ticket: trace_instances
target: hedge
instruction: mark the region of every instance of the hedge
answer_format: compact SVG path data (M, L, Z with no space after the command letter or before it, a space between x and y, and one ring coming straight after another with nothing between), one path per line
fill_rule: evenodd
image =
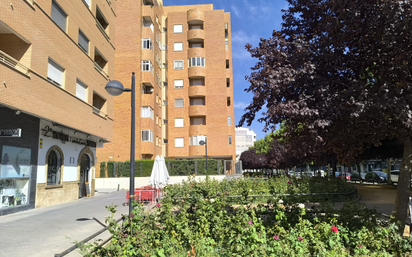
M200 159L188 160L184 159L182 160L165 160L168 171L170 176L185 176L194 174L201 175L206 175L206 159ZM130 161L123 162L107 162L107 177L114 177L114 171L116 166L116 177L129 177L130 171ZM154 160L148 160L139 160L135 161L135 177L147 177L151 176L152 169L154 164ZM224 174L223 169L223 162L218 160L208 159L208 175L219 175L219 170L221 171L220 174Z
M101 162L100 165L100 178L105 178L106 176L106 162Z

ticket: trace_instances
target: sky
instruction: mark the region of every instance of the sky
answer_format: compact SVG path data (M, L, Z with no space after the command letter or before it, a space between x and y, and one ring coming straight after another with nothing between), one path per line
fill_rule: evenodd
M251 57L249 53L245 48L245 44L249 43L254 47L258 46L261 37L266 39L271 37L273 30L280 30L282 19L282 9L285 9L289 6L285 0L186 0L163 0L163 6L180 5L209 4L213 4L214 10L223 10L231 13L232 52L233 70L233 78L235 121L237 126L240 119L243 114L245 109L251 102L254 94L243 91L249 87L249 83L245 80L245 76L251 75L251 68L257 63L257 59ZM264 126L255 119L249 129L251 129L257 134L256 139L263 139L266 133L263 130ZM247 127L246 124L242 127Z

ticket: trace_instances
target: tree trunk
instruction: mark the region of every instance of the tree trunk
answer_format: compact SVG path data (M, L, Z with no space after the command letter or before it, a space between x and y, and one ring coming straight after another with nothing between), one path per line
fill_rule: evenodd
M361 173L360 164L358 163L356 163L356 167L359 175L361 185L362 183L363 185L363 179L362 181Z
M395 211L396 211L395 216L398 220L405 224L406 219L410 193L411 180L412 154L412 143L411 138L407 138L403 141L404 143L404 150L398 182L397 187L397 193Z
M389 158L387 160L387 178L388 184L392 184L391 178L390 174L391 176L391 164L392 160L393 159Z

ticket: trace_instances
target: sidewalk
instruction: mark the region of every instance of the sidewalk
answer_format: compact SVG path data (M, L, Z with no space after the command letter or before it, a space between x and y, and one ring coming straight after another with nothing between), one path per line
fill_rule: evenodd
M104 206L110 206L113 202L117 207L117 211L114 216L115 219L121 218L121 214L128 214L128 206L123 206L127 192L123 190L119 191L102 190L93 197L84 198L64 204L25 211L0 217L0 242L1 256L26 257L52 257L56 254L62 252L75 244L74 242L82 240L102 229L106 218L111 214ZM65 256L68 257L77 256L81 256L77 249ZM110 235L106 231L107 235L103 234L98 238L105 239Z

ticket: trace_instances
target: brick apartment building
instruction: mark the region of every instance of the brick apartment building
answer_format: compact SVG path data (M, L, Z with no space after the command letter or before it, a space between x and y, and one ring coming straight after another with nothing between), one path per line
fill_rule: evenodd
M123 0L117 2L115 68L114 79L118 80L126 87L130 87L132 72L136 72L136 159L154 159L158 154L168 158L181 159L205 158L205 146L198 143L207 138L208 157L223 160L236 160L233 96L233 80L230 23L230 13L226 13L222 10L213 10L213 5L163 6L162 0L145 0L141 1ZM124 161L130 159L130 94L124 94L114 98L113 141L96 150L98 162L107 161Z
M37 207L53 205L73 200L94 193L94 187L96 148L112 140L113 106L112 98L104 89L105 84L114 77L115 31L116 1L103 0L11 0L0 4L0 144L1 167L0 174L0 215L16 212Z

